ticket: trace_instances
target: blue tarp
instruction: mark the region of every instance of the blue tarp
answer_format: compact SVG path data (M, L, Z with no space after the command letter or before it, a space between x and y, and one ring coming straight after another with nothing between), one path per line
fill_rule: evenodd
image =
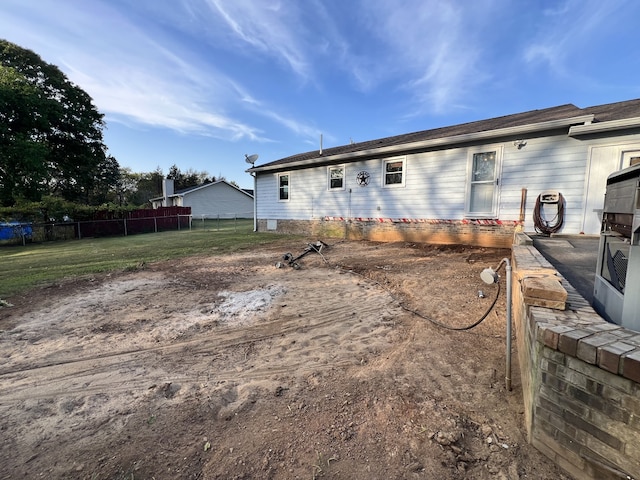
M32 224L30 223L8 222L10 223L0 223L0 240L7 240L20 238L24 237L31 238L32 234Z

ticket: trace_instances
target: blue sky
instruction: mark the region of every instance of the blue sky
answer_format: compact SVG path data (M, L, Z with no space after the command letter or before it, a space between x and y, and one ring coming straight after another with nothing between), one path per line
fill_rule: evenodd
M95 0L0 0L0 37L36 52L47 62L57 65L72 81L89 93L106 120L105 143L121 165L140 173L162 168L166 175L172 164L236 181L241 187L253 187L243 155L259 153L258 164L318 148L321 134L324 148L569 103L584 107L640 97L640 44L637 33L640 3L634 0Z

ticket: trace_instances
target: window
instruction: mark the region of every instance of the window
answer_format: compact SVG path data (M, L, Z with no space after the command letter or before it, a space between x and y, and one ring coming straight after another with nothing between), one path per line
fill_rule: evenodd
M470 173L467 192L466 213L467 216L483 217L495 217L497 213L498 177L501 150L497 149L489 151L472 152L470 159Z
M639 163L640 163L640 151L635 150L637 151L627 151L623 152L623 161L622 168L627 168L625 167L633 166Z
M344 190L345 188L344 178L345 170L344 166L335 166L328 168L328 186L330 190L335 189Z
M395 158L393 159L388 159L383 161L383 186L387 187L394 186L405 186L405 158Z
M278 174L278 179L279 201L288 201L289 199L290 192L289 177L289 173Z

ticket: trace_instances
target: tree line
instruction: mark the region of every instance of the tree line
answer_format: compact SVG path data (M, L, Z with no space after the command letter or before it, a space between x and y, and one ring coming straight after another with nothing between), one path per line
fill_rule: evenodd
M116 158L109 154L103 139L104 117L95 106L91 97L79 87L71 82L57 66L46 63L34 52L0 38L0 220L4 220L14 212L37 210L40 204L43 217L52 209L71 209L70 205L100 207L139 207L147 205L150 198L161 196L163 178L173 179L176 191L217 180L206 172L200 172L189 169L183 172L174 164L166 175L159 167L154 172L136 173L127 168L121 168Z

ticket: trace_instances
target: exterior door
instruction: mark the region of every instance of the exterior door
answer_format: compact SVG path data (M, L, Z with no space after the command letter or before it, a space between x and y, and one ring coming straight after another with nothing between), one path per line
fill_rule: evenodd
M497 218L497 211L500 163L501 149L488 149L481 151L471 152L469 161L470 171L467 195L466 210L466 216L480 218Z
M593 147L590 154L586 192L586 197L582 233L589 235L598 235L601 229L602 213L606 188L606 180L609 175L619 170L640 162L640 145L616 145L614 146L603 146Z

